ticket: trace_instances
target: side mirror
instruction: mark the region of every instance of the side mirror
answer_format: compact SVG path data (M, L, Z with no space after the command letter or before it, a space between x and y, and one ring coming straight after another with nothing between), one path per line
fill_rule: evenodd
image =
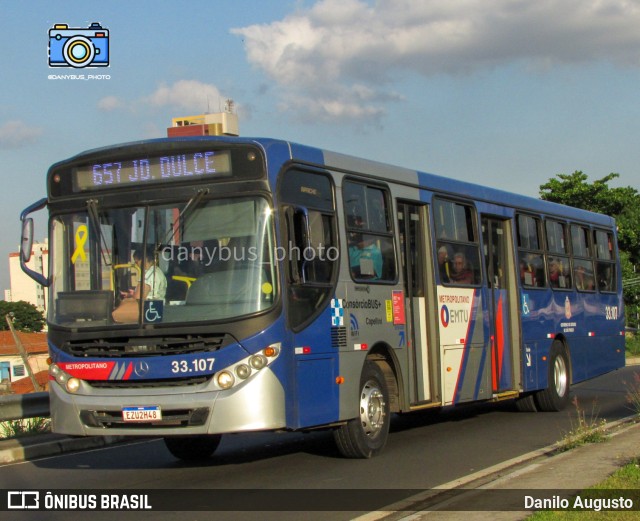
M22 270L31 278L41 285L48 288L52 279L47 278L42 274L32 270L27 265L31 257L33 243L34 229L34 223L32 218L27 216L31 213L43 209L47 204L47 199L43 198L22 211L20 218L22 223L20 254L20 265Z
M24 263L28 263L31 257L32 252L34 229L34 223L32 218L26 218L22 223L22 227L21 248L20 250L21 258Z

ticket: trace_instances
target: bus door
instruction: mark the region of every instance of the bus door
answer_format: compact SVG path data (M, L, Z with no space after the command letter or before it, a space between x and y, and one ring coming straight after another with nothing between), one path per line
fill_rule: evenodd
M335 309L332 301L339 262L334 198L331 178L323 173L293 168L283 172L279 187L282 204L281 219L286 262L287 288L287 318L292 337L295 365L292 392L286 392L288 402L287 424L299 427L333 422L339 418L339 389L336 383L339 367L339 349L342 343L346 344L345 326L334 313Z
M487 294L489 298L487 303L489 314L492 389L494 393L498 393L516 389L518 385L518 374L515 369L520 359L514 347L517 328L517 317L513 306L517 301L517 291L515 285L512 236L509 226L509 221L494 217L482 216L482 227L485 263L487 275L485 280Z
M433 272L428 235L427 206L420 203L398 202L398 226L401 244L401 252L406 308L406 344L410 401L412 405L433 401L432 382L433 361L429 349L430 341L428 331L434 331L435 327L432 323L433 314L427 297L430 277L427 275Z

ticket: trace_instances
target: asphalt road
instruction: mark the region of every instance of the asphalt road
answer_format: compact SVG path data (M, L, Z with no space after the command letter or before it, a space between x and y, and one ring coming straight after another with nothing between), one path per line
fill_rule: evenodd
M226 436L212 458L197 465L187 464L173 458L160 440L145 440L82 453L70 454L0 467L0 488L13 490L108 489L166 489L165 498L178 497L182 510L188 510L188 489L209 489L219 494L220 489L246 489L228 496L253 511L243 514L243 519L351 519L363 512L345 511L285 512L259 511L281 504L284 510L291 508L287 498L301 510L316 508L319 500L330 502L333 491L345 490L371 498L370 490L385 489L408 490L429 489L531 451L555 443L576 426L576 409L572 406L561 413L518 413L512 401L461 407L439 411L428 411L393 417L391 435L385 451L378 457L370 460L346 460L339 456L329 432L299 433L257 433ZM592 414L609 422L628 416L632 413L626 401L626 382L631 382L639 367L629 367L573 387L573 393L589 419ZM233 512L161 512L90 513L90 519L162 519L196 520L238 518ZM89 519L88 513L40 512L32 519ZM273 493L274 501L262 507L260 502L265 500L264 489L292 489ZM27 513L8 512L2 519L27 519ZM383 490L372 494L382 501L386 498Z

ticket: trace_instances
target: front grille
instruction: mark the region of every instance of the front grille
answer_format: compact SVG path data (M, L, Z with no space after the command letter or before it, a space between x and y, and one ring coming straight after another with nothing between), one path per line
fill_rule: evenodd
M122 389L157 388L192 386L199 385L207 382L212 378L212 374L207 376L201 376L170 379L142 380L85 380L92 388L109 389L113 388Z
M176 355L204 352L214 352L234 342L233 338L225 333L216 335L202 335L176 338L170 337L139 337L120 339L98 339L90 341L72 341L64 344L61 349L71 355L78 357L134 357Z
M89 427L100 427L106 429L119 428L123 428L135 430L140 429L175 427L190 427L201 426L205 424L209 416L210 408L197 408L193 409L162 410L162 420L153 422L130 423L123 420L121 411L104 411L82 410L80 414L80 418L83 424Z

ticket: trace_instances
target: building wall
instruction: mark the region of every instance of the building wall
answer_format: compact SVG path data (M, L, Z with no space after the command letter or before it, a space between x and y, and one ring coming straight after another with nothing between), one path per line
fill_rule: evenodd
M10 382L15 382L25 378L29 378L28 372L21 357L18 355L13 356L9 355L0 355L0 363L4 368L8 362L9 373L8 377ZM32 371L34 374L38 372L48 370L48 366L47 361L48 357L48 353L42 353L38 354L32 354L28 356L28 361ZM0 378L7 376L4 372L0 376Z
M28 302L36 306L41 311L46 311L46 306L48 295L48 288L44 288L34 281L25 273L21 270L19 252L9 254L9 265L11 289L9 294L11 302L24 301ZM27 265L33 270L48 276L48 244L46 243L34 243L31 258ZM7 296L7 292L5 292L5 300Z
M31 369L34 374L48 370L48 350L47 335L44 333L38 333L16 332L17 340L12 332L5 330L0 332L0 380L7 380L12 383L18 382L25 379L29 379L28 372L17 345L18 340L27 354L28 362Z

